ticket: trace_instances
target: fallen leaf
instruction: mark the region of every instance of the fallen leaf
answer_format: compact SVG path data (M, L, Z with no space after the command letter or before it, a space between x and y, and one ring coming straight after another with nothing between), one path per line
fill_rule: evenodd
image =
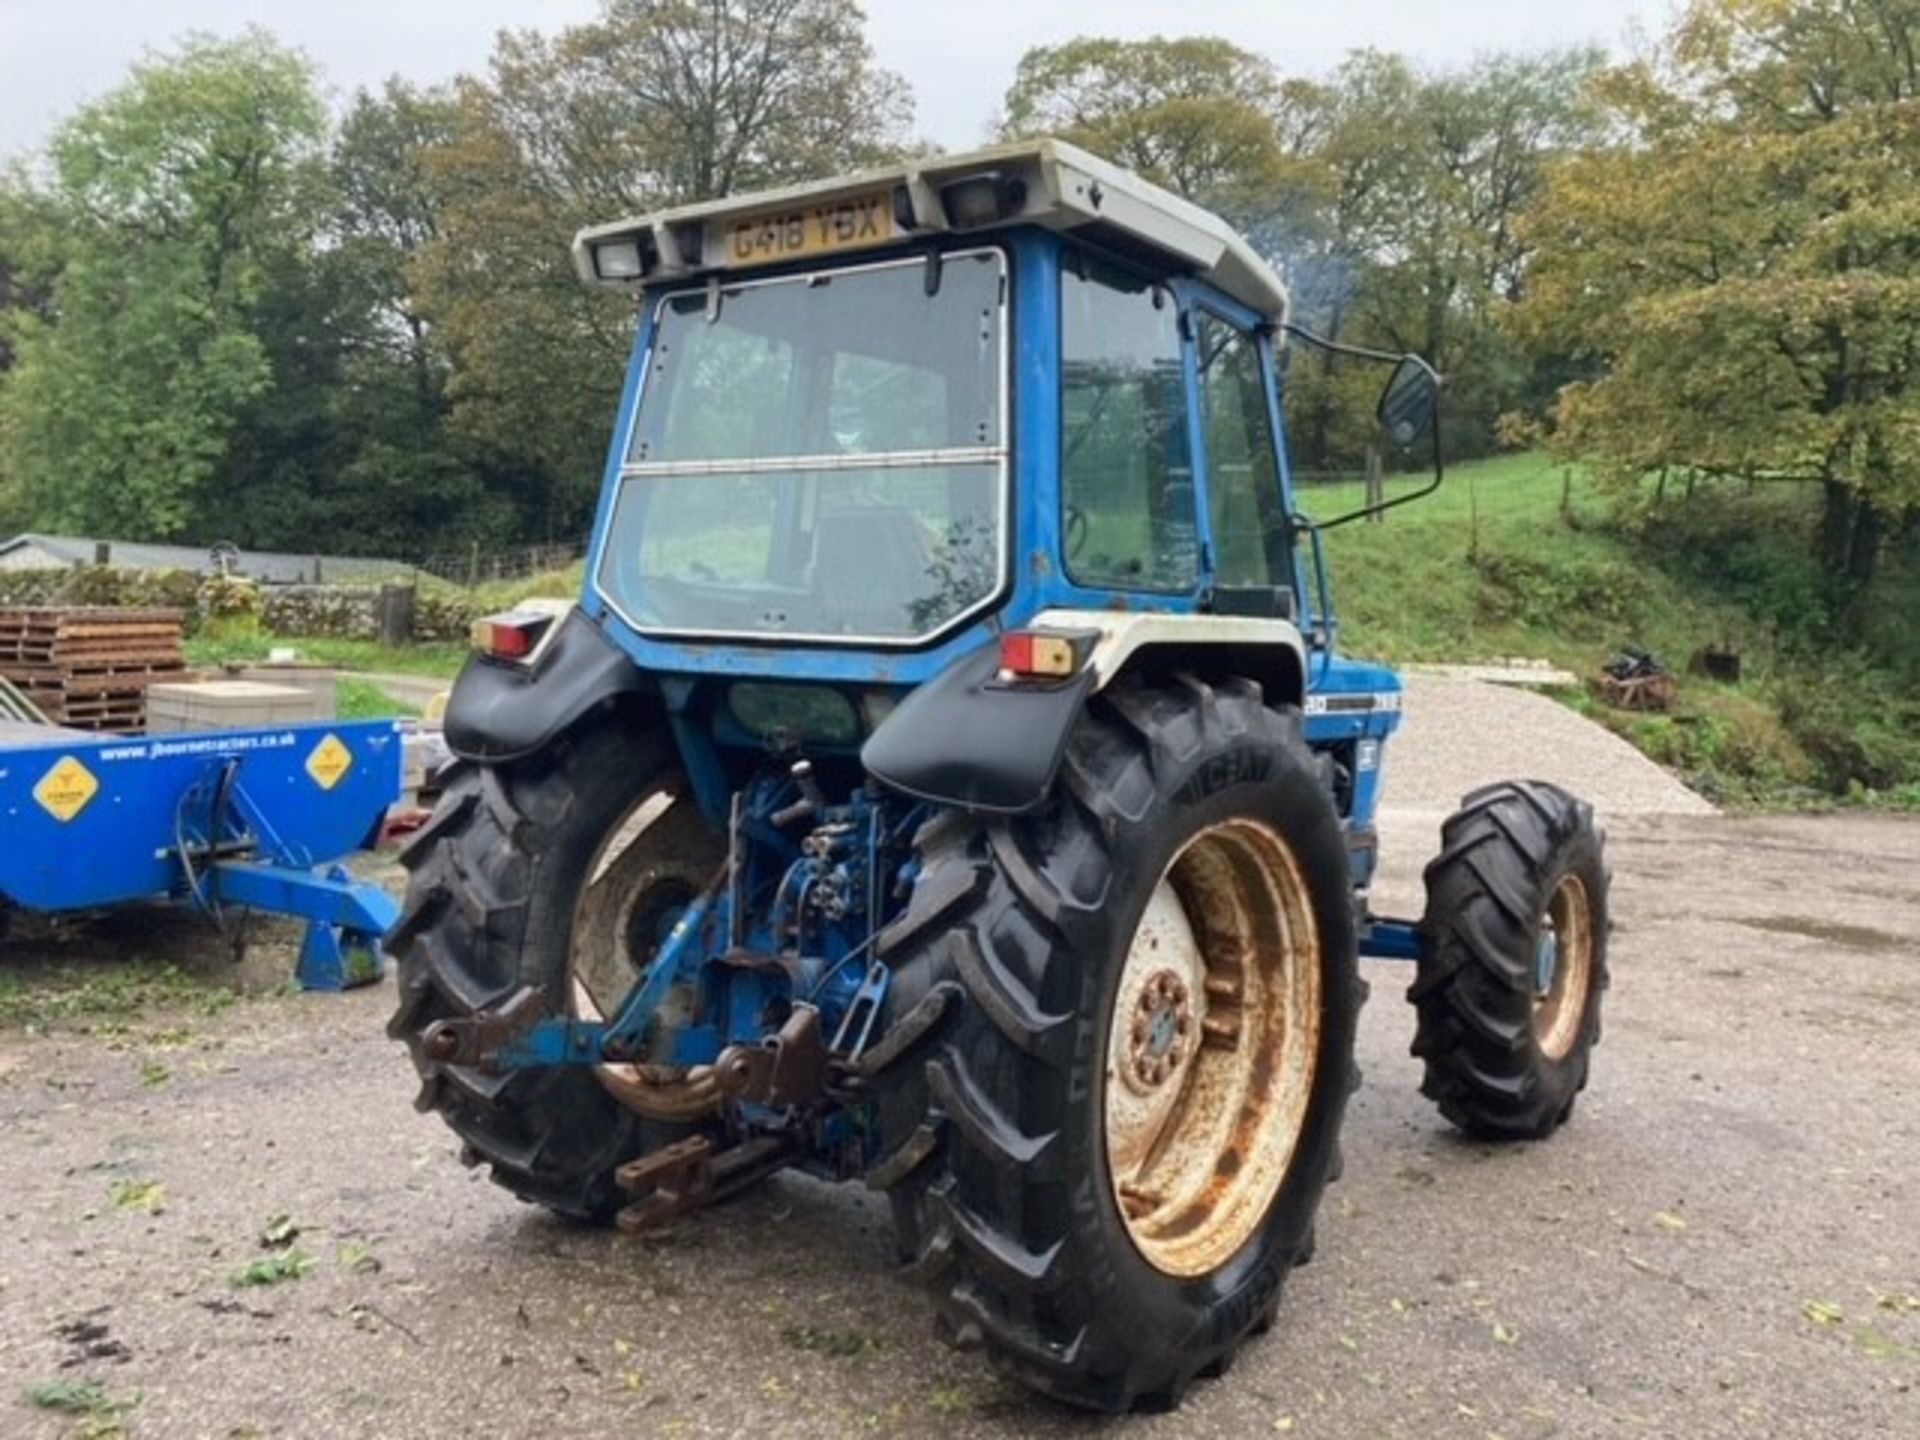
M269 1286L303 1278L318 1262L315 1258L298 1251L283 1251L253 1261L230 1275L229 1282L235 1288Z
M1908 1347L1871 1324L1867 1323L1859 1326L1854 1337L1856 1345L1867 1356L1874 1359L1900 1358L1910 1352Z
M1805 1300L1802 1305L1802 1311L1807 1319L1817 1325L1829 1326L1841 1323L1845 1317L1841 1307L1830 1302L1815 1300Z
M138 1210L151 1215L162 1213L165 1208L165 1186L156 1180L127 1180L115 1181L110 1191L111 1202L117 1210Z

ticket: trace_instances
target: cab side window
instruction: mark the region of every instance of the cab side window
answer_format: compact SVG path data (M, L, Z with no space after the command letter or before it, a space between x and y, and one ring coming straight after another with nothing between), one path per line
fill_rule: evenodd
M1090 259L1078 259L1061 272L1062 399L1061 476L1066 571L1074 582L1088 587L1190 593L1199 581L1199 550L1177 308L1170 294Z
M1266 399L1259 347L1254 336L1212 315L1197 311L1195 329L1208 474L1209 515L1216 552L1216 585L1223 589L1280 588L1292 584L1288 520L1282 504L1276 444Z

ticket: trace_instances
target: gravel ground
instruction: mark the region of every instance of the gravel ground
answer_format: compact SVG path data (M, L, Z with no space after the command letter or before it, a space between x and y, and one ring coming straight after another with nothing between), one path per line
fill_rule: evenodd
M1009 1435L1583 1436L1920 1435L1920 1106L1920 824L1857 816L1793 820L1720 817L1547 702L1506 692L1465 716L1475 697L1416 682L1413 734L1394 748L1386 891L1411 896L1425 819L1483 776L1514 770L1570 780L1608 803L1616 884L1615 983L1593 1085L1568 1129L1543 1145L1500 1150L1458 1140L1418 1094L1402 971L1378 964L1360 1041L1367 1080L1349 1115L1346 1174L1322 1213L1319 1260L1293 1277L1279 1327L1175 1415L1100 1423L1039 1403L932 1340L923 1298L890 1276L885 1210L866 1194L785 1176L650 1241L579 1230L523 1206L458 1164L449 1132L411 1109L411 1067L382 1033L387 987L335 998L267 994L219 1011L189 1002L0 1036L0 1434L98 1434L111 1422L139 1435ZM85 969L129 946L166 952L191 940L138 920L109 940L13 941L0 956L16 973L52 952ZM270 1254L259 1237L279 1215L291 1216L300 1279L236 1288L234 1275ZM31 1407L29 1387L87 1380L123 1410L78 1418ZM1465 720L1477 738L1447 761L1424 749ZM251 962L265 974L291 962L271 944Z
M1384 806L1397 814L1448 814L1465 791L1494 780L1516 776L1553 781L1584 795L1603 813L1615 817L1633 814L1712 814L1714 808L1625 741L1547 696L1520 688L1415 674L1405 676L1405 720L1387 750Z

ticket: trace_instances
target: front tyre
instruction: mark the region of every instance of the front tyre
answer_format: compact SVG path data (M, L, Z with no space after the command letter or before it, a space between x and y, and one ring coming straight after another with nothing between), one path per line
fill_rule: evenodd
M996 1367L1066 1402L1106 1410L1173 1404L1196 1375L1219 1373L1246 1337L1271 1321L1287 1271L1307 1256L1320 1195L1335 1172L1360 1000L1346 845L1324 781L1303 741L1299 713L1266 708L1256 685L1179 680L1161 689L1129 681L1094 699L1071 740L1058 794L1034 817L1002 822L942 814L918 837L921 871L907 911L880 940L894 975L881 1034L865 1065L879 1103L882 1154L868 1180L891 1194L905 1263L934 1285L941 1331L958 1345L983 1347Z
M1544 782L1502 782L1470 794L1443 827L1441 852L1426 868L1427 901L1420 966L1409 995L1419 1014L1413 1053L1426 1062L1422 1090L1454 1125L1477 1138L1500 1140L1542 1138L1567 1120L1589 1076L1591 1049L1599 1042L1601 998L1608 984L1609 876L1591 806Z

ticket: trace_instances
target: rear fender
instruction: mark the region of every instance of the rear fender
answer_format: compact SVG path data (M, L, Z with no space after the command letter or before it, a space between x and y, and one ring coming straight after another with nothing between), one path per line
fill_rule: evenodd
M1060 682L1010 682L999 677L997 645L982 646L909 695L868 739L860 757L869 774L889 787L918 798L978 812L1020 815L1040 806L1053 787L1072 730L1090 696L1125 674L1147 669L1193 672L1207 679L1241 675L1261 683L1269 704L1300 705L1304 693L1305 651L1298 629L1289 622L1266 618L1053 610L1036 615L1027 628L1068 634L1084 644L1086 658L1075 676Z
M1292 622L1268 617L1172 614L1127 614L1101 611L1051 610L1036 616L1032 627L1095 631L1099 634L1088 663L1096 671L1096 692L1123 674L1149 668L1162 671L1187 670L1210 680L1239 675L1261 684L1267 705L1302 705L1305 693L1306 651L1300 631Z
M649 678L576 607L559 622L528 665L471 656L454 685L444 716L444 734L450 752L466 760L493 763L516 760L540 749L595 707L624 696L653 693Z

